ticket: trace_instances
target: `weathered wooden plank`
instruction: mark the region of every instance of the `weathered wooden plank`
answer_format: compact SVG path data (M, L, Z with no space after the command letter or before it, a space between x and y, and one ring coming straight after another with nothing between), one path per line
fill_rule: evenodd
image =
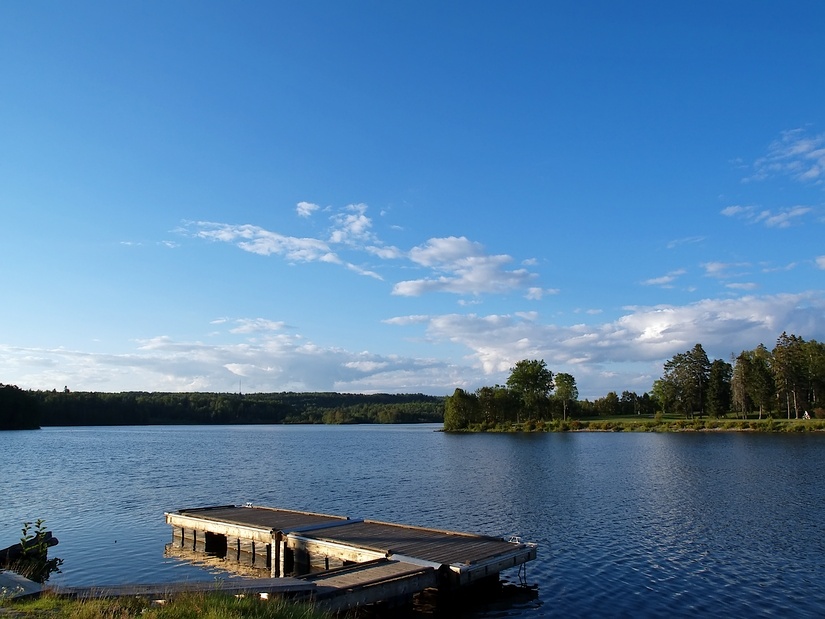
M438 579L436 571L430 567L420 567L394 561L380 560L305 577L319 586L313 596L316 605L327 610L337 611L346 610L378 602L386 602L411 597L427 588L436 586Z
M165 513L167 524L183 529L205 531L230 537L238 537L258 542L271 543L273 535L273 530L253 525L216 521L178 513Z

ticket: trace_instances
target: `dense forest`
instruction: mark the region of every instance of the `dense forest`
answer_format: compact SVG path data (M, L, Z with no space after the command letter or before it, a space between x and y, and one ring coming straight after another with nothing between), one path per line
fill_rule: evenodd
M109 393L58 391L24 391L8 385L0 391L0 429L47 426L188 424L257 424L312 423L344 424L351 423L439 423L443 420L444 398L417 394L396 394L286 393L238 394L214 393L171 393L137 392Z
M40 427L39 405L32 394L12 385L6 385L0 384L0 430L35 429Z

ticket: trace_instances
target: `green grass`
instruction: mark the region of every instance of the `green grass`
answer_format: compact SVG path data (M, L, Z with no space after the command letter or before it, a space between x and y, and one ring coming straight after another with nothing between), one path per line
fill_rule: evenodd
M528 422L520 424L501 424L497 426L482 426L470 428L468 432L555 432L588 431L611 432L680 432L703 431L741 431L775 433L788 433L825 432L825 419L804 420L767 418L762 420L752 419L700 418L690 419L668 416L653 418L630 416L628 417L597 417L550 421Z
M286 601L281 599L261 600L255 596L241 597L218 593L181 595L164 604L154 604L145 599L135 597L77 600L61 598L47 594L37 599L16 601L0 599L0 618L21 619L37 618L64 619L194 619L199 618L216 619L330 619L334 615L314 609L311 605Z

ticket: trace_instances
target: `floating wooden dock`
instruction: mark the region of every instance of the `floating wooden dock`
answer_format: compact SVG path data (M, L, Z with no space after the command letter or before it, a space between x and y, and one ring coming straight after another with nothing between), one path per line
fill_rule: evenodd
M316 586L311 597L323 606L337 610L408 597L429 588L450 591L485 580L497 580L501 571L524 564L536 558L536 545L501 538L323 514L254 506L236 506L232 505L186 509L165 513L166 522L173 527L173 548L220 557L227 561L256 568L269 577L297 577Z

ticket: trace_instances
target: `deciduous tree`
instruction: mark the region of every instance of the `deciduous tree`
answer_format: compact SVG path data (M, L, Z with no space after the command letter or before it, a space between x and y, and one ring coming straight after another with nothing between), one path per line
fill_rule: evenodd
M516 363L511 369L511 373L506 382L508 389L518 397L527 416L532 419L541 418L548 409L549 397L554 387L553 373L547 368L544 360L524 360Z
M468 428L471 424L479 422L480 416L480 411L478 399L474 394L467 393L462 389L456 388L452 396L447 397L445 404L444 421L444 431L454 431Z
M555 377L555 397L562 401L563 407L563 420L566 420L568 414L570 403L578 400L578 391L575 379L571 374L565 373L557 373Z

